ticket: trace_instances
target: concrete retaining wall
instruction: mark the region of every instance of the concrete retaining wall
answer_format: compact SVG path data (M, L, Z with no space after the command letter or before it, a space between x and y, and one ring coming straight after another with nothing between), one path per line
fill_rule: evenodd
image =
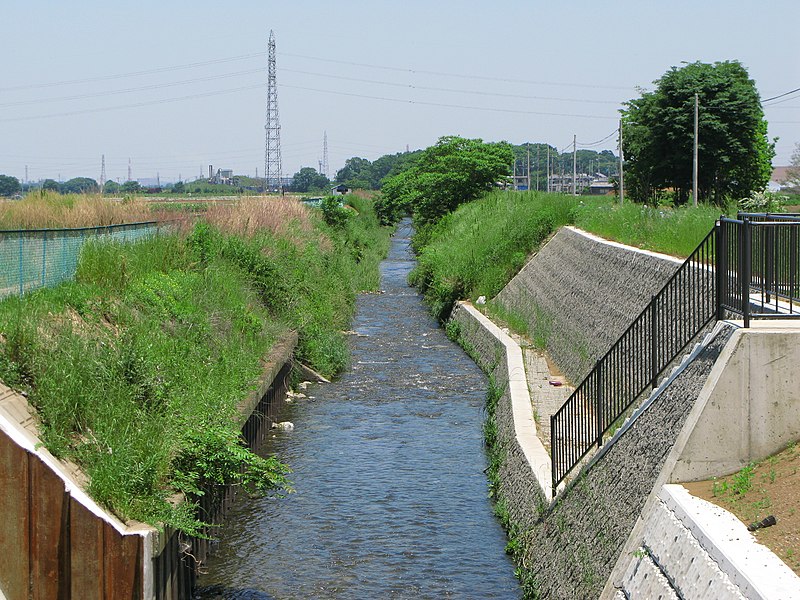
M528 595L564 599L598 597L611 573L640 515L689 412L705 383L709 373L730 334L729 328L712 341L651 403L649 407L585 473L550 506L531 465L516 448L511 399L506 393L498 403L495 416L498 427L498 439L506 454L500 470L500 494L507 507L521 547L517 560L523 567L523 583ZM461 341L500 384L506 367L502 350L494 335L461 307L454 311L453 320L458 323Z
M523 317L527 322L534 338L546 341L546 350L571 382L580 383L600 356L613 344L682 263L679 259L633 248L601 239L575 228L566 227L561 229L526 265L508 284L496 298L499 303Z
M695 481L731 474L749 463L778 452L800 437L800 323L787 321L751 321L751 328L737 330L714 376L714 388L697 409L696 419L671 476L672 481Z

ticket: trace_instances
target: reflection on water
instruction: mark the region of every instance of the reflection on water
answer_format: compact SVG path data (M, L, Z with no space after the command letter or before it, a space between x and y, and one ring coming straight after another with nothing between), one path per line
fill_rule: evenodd
M284 419L295 422L295 431L278 433L265 450L276 453L293 468L295 493L283 499L241 499L233 509L219 533L220 545L200 583L199 597L244 600L266 600L296 598L518 598L520 594L510 559L504 554L505 537L488 504L481 428L486 380L471 360L445 337L405 280L414 263L408 251L409 226L405 225L396 234L389 257L382 263L383 293L360 297L352 342L352 368L333 384L308 387L308 398L288 406Z

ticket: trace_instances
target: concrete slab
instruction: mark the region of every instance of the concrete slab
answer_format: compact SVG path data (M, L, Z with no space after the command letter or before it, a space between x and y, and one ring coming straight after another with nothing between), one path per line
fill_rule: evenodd
M691 533L701 546L738 587L746 598L770 600L800 600L800 578L769 549L758 543L742 522L729 512L709 502L693 496L681 485L669 484L662 487L660 498Z

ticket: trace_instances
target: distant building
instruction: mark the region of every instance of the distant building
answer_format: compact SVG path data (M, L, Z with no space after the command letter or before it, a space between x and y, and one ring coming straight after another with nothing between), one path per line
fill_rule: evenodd
M798 168L789 166L780 166L773 168L772 174L768 183L767 189L774 192L781 191L787 191L796 189L800 186L789 182L793 175L792 170L800 171ZM798 173L798 178L800 178L800 173Z
M343 184L339 184L331 189L332 196L333 195L343 195L348 194L350 190L347 186Z

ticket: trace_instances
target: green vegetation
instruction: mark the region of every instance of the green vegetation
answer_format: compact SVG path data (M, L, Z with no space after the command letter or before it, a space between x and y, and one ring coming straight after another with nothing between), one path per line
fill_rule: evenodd
M463 298L475 299L479 296L494 297L524 264L530 252L534 251L556 228L573 221L579 201L571 196L530 192L493 192L474 202L462 205L459 209L443 218L425 232L425 238L417 238L414 243L419 253L417 266L411 274L410 281L421 290L435 317L445 320L456 301Z
M0 196L11 196L20 192L21 189L21 185L19 181L16 177L5 175L0 175Z
M317 170L311 167L303 167L293 175L290 191L303 193L311 191L320 191L326 194L329 192L330 182L326 176L317 172Z
M723 211L719 207L702 204L697 207L690 206L674 208L668 206L652 207L635 204L627 204L621 205L604 200L587 200L576 210L574 223L579 227L602 237L641 248L681 257L688 256L709 232ZM735 214L735 207L730 207L727 212Z
M388 232L380 229L369 201L351 196L347 219L331 228L321 214L292 201L246 200L235 206L215 207L191 231L157 237L130 245L98 242L84 247L75 281L0 302L0 380L25 393L39 412L44 442L54 454L78 461L89 476L89 494L122 517L173 526L194 534L200 529L191 504L170 502L175 493L198 496L204 486L231 482L255 493L288 490L287 468L274 457L260 458L242 446L235 407L252 389L262 370L261 361L275 340L291 328L300 334L296 357L329 377L346 366L349 350L344 334L353 313L356 291L377 286L377 265L388 245Z
M775 145L767 139L767 125L755 83L737 60L711 64L696 62L680 68L673 67L656 82L656 89L628 102L623 114L623 137L626 162L626 183L632 197L642 202L650 201L655 192L669 188L674 191L676 204L684 204L689 197L692 187L692 167L695 95L699 96L699 194L702 199L721 205L764 189L770 177Z
M466 139L454 136L441 137L437 144L426 149L408 168L384 181L381 198L377 207L379 215L384 223L394 223L402 214L411 213L418 229L432 224L461 205L476 199L494 187L497 182L503 180L509 175L513 156L511 146L505 142L495 143L485 143L479 139Z
M343 168L338 171L334 179L336 183L344 184L353 189L375 190L380 189L385 178L396 175L410 166L419 157L421 150L407 152L384 155L373 161L360 157L353 157L346 160Z
M512 192L494 191L475 201L463 205L431 226L424 228L415 236L414 247L418 254L418 264L410 276L410 282L421 290L435 317L445 320L458 299L493 298L519 270L550 234L563 225L572 224L603 237L631 245L677 256L688 256L709 232L720 213L719 208L708 206L672 208L668 207L653 208L637 204L620 205L607 198L591 198L536 192ZM546 318L541 318L541 329L530 333L537 345L542 344L548 335ZM498 307L490 301L487 308L512 327L520 327L513 315L497 313Z

